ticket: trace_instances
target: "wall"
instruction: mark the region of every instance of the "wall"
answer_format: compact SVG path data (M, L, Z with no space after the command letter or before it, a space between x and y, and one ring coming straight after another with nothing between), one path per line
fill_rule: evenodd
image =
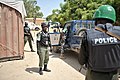
M20 59L24 57L24 35L23 26L22 17L20 13L14 9L1 3L0 4L0 58L1 62L3 60L9 60L15 58L17 59L18 58Z

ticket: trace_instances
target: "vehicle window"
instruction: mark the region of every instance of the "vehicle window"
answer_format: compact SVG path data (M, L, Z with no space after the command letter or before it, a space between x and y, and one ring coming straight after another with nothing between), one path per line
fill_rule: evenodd
M57 23L50 23L50 28L58 26Z
M84 28L90 29L94 27L94 22L90 21L85 22L87 21L83 22L82 23L81 27L86 27Z
M81 26L82 27L87 28L87 26L86 22L83 22Z
M96 27L95 26L95 22L92 22L91 27L92 28Z
M80 22L77 22L74 27L75 27L75 30L78 30L80 27Z
M88 22L87 27L89 29L94 28L95 24L94 26L94 22Z

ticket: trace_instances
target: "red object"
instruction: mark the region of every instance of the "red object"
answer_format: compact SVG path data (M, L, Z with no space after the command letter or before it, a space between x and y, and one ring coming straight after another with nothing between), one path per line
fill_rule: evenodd
M18 58L20 59L24 57L24 35L23 26L22 17L20 13L16 10L15 9L0 3L0 61L5 60L10 60L14 58L14 59L18 59Z

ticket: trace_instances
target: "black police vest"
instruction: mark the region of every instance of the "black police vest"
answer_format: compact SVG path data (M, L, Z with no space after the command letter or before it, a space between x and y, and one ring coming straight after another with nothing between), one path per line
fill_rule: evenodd
M30 28L28 26L24 26L24 33L30 33ZM29 36L27 34L24 35Z
M48 33L41 32L40 36L41 35L40 45L43 46L48 47L49 43L49 37Z
M87 34L88 47L89 53L88 65L93 71L108 72L113 71L119 68L120 68L120 40L119 40L112 36L110 36L102 32L98 31L94 29L90 30L89 31L88 29ZM118 27L116 29L116 27L109 29L109 31L120 36L120 26L119 29L117 29Z

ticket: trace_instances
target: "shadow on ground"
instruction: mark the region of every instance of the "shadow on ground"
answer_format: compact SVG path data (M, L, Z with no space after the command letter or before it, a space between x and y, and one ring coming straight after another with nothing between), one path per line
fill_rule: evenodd
M33 72L38 73L39 72L39 68L37 67L30 67L32 68L27 68L24 70L32 74Z
M64 53L65 57L65 59L61 59L76 70L79 71L80 67L81 67L78 61L78 53L76 53L73 51L65 51L65 55ZM61 53L53 53L49 55L53 58L59 58L60 54ZM85 67L83 67L80 72L81 74L85 75L86 74L86 70Z

